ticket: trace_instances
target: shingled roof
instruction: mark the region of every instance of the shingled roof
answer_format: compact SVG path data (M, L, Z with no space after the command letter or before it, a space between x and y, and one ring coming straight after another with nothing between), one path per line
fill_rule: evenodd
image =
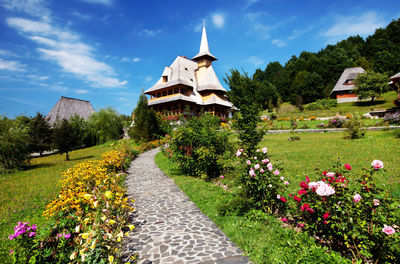
M348 84L350 80L351 81L355 80L359 74L367 72L361 67L354 67L352 68L346 68L343 72L332 91L331 94L338 91L344 91L353 90L355 86L354 84Z
M50 124L54 124L58 120L66 119L69 120L72 116L77 115L84 119L84 120L88 120L89 116L95 112L94 108L91 105L89 101L77 99L61 96L61 97L56 104L48 114L46 117Z

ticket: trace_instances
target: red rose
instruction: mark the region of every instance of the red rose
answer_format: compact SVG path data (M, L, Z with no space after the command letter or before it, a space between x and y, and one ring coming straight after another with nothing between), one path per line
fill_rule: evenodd
M313 213L315 211L311 208L306 208L306 209L309 213Z
M304 189L304 190L308 190L309 187L307 183L303 181L300 183L300 187Z
M327 173L327 171L324 171L322 173L325 177Z
M295 201L300 202L301 200L301 198L295 195L294 198Z
M285 203L288 201L282 196L281 195L280 200Z
M346 163L344 166L347 170L351 170L352 169L350 165Z
M309 177L306 175L306 180L308 184L310 181Z
M308 192L303 189L300 190L298 192L299 195L305 194Z
M325 220L329 218L330 217L330 213L329 212L325 212L323 216L323 217Z
M325 224L329 224L328 223L326 220L322 222Z
M288 221L287 218L282 217L281 219L283 222L287 222Z

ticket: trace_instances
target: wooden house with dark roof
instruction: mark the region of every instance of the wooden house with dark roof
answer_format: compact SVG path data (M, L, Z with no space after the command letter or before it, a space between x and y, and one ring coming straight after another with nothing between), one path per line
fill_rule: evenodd
M390 81L388 85L392 88L392 89L397 90L398 94L398 98L397 100L398 104L400 103L400 72L394 75L395 76L390 77ZM398 106L400 106L400 105L397 105Z
M64 119L69 120L72 116L77 115L84 119L84 120L88 120L89 116L96 112L89 101L72 98L61 96L61 97L56 104L48 114L46 118L52 126L56 122Z
M202 35L199 53L191 59L181 56L177 57L170 66L165 67L160 79L151 87L144 92L151 97L148 102L149 106L158 112L169 114L197 114L201 111L208 112L219 117L230 117L233 110L233 106L226 96L227 91L221 84L213 69L212 64L217 58L210 53L208 43L205 26L203 25Z
M333 97L337 99L338 103L356 101L358 100L358 96L352 91L355 87L354 81L357 77L359 74L367 72L361 67L354 67L352 68L346 68L343 72L330 94Z

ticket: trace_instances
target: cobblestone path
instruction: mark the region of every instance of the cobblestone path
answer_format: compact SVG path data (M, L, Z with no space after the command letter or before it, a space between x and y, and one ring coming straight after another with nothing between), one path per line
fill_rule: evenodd
M155 149L142 154L133 161L128 171L127 183L129 198L135 199L135 205L136 210L131 221L136 227L125 240L125 249L124 256L126 261L133 252L139 252L139 263L158 264L170 263L181 264L187 263L216 264L240 264L249 263L248 258L242 255L242 251L231 242L226 236L207 216L200 212L196 205L175 185L174 181L165 175L157 166L154 161L154 156L159 150Z

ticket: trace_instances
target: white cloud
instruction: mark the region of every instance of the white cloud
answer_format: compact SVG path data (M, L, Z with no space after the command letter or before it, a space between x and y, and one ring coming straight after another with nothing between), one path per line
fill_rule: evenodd
M275 46L279 47L283 47L287 45L287 42L283 40L279 39L274 39L271 41Z
M84 89L79 89L75 90L75 93L80 94L84 94L89 93L89 91Z
M44 21L48 21L50 18L51 13L49 9L47 8L47 4L45 1L41 0L2 0L2 3L3 7L9 10L26 13L34 17L38 17L42 19Z
M377 13L373 11L364 14L360 16L337 16L335 20L335 24L328 29L321 33L321 35L329 37L345 37L353 35L357 35L366 36L374 33L375 29L380 28L385 26L385 21L379 17Z
M161 33L163 31L160 29L154 30L146 29L142 29L138 31L138 33L140 36L149 37L155 37Z
M127 81L121 81L114 77L115 73L111 67L95 58L92 47L80 41L80 37L75 33L57 27L45 22L41 22L20 18L8 18L7 22L9 26L14 28L19 31L22 35L37 43L39 47L37 50L43 55L42 58L46 60L55 62L61 67L64 72L71 73L77 77L90 83L95 87L120 87L126 85Z
M252 5L260 1L258 0L247 0L247 2L244 8L245 9L246 9Z
M87 14L84 14L80 12L74 11L76 12L71 13L71 15L72 15L79 18L84 20L88 20L92 18L92 16Z
M132 59L132 62L138 62L142 59L140 58L136 57Z
M97 4L101 4L109 6L111 5L113 1L111 0L83 0L84 2Z
M137 57L132 58L126 57L122 57L120 61L123 62L131 62L135 63L140 61L141 59Z
M266 62L262 59L256 56L253 56L249 57L247 60L246 58L246 62L250 63L256 66L258 66L265 63Z
M310 26L309 26L303 29L296 29L292 30L292 34L287 38L290 40L291 40L295 39L308 32L314 29L314 26L312 25Z
M39 77L39 80L46 80L50 78L49 76L43 76Z
M145 79L146 82L149 82L153 80L153 77L151 76L146 76Z
M216 13L211 16L211 18L213 23L216 27L221 29L222 28L224 27L225 22L225 18L223 14L219 13Z
M24 66L25 68L25 65L20 63L21 62L15 61L5 60L1 58L0 59L0 70L15 71L25 71Z
M11 51L5 50L0 49L0 56L9 57L18 57L18 55Z

